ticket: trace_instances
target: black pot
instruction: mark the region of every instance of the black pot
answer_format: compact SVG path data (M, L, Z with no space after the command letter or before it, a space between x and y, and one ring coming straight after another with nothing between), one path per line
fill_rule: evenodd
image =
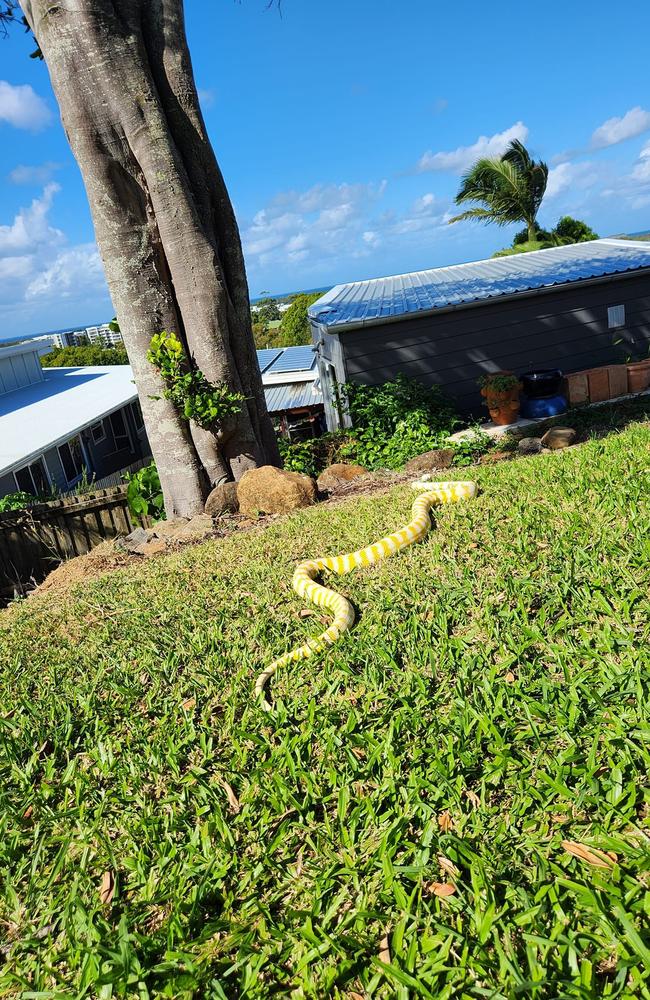
M523 387L523 391L529 399L536 399L543 398L555 395L560 391L563 375L562 371L558 369L552 370L543 370L535 372L528 372L520 376Z

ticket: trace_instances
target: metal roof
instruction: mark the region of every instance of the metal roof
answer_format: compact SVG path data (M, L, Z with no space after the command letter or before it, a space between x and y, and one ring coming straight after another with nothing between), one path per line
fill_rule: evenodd
M264 392L268 410L273 413L304 407L315 406L323 403L323 398L318 381L293 383L264 386Z
M80 430L138 398L130 365L43 369L43 380L0 396L0 475L26 463L49 449L71 438Z
M393 276L337 285L315 302L308 310L311 319L329 328L337 329L369 325L489 299L628 272L650 268L650 243L624 240L604 239L583 243Z

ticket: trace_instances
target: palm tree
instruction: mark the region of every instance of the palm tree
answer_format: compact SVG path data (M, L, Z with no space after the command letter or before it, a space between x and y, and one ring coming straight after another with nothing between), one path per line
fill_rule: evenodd
M483 158L477 161L463 177L460 189L454 201L459 205L468 202L479 202L486 206L471 208L451 219L450 223L472 218L502 226L516 222L525 222L529 241L535 241L537 237L536 216L545 193L548 176L548 167L545 162L533 160L525 146L518 140L513 140L500 159Z

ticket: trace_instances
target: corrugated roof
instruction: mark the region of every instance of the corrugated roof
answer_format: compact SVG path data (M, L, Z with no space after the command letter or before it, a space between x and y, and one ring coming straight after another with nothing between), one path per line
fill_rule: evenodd
M268 410L272 413L304 407L315 406L324 402L318 381L308 381L295 383L264 386L264 392Z
M308 311L311 318L327 327L338 328L362 326L488 299L627 272L650 268L650 243L623 240L604 239L583 243L393 276L337 285L313 304Z

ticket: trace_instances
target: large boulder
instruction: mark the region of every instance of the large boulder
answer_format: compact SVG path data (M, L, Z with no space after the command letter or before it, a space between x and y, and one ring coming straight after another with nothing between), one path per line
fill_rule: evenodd
M234 513L238 511L239 507L239 503L237 493L237 484L234 482L226 482L217 486L212 490L207 499L205 505L205 513L211 517L218 517L225 513Z
M181 525L172 535L174 541L191 542L197 542L211 536L214 532L214 527L212 519L209 515L204 513L196 515Z
M455 451L451 448L446 449L437 449L431 450L414 457L405 464L405 471L408 473L417 473L450 468L453 462Z
M552 450L556 450L568 447L575 441L576 435L576 430L572 428L555 426L548 430L541 440L544 447Z
M316 501L317 495L316 482L310 477L303 474L279 469L272 466L264 466L246 472L236 486L240 512L249 517L255 517L261 513L270 514L285 513L295 509L311 505Z
M351 480L367 474L368 470L364 467L356 464L334 463L326 468L318 477L317 482L319 490L329 490L334 489Z

